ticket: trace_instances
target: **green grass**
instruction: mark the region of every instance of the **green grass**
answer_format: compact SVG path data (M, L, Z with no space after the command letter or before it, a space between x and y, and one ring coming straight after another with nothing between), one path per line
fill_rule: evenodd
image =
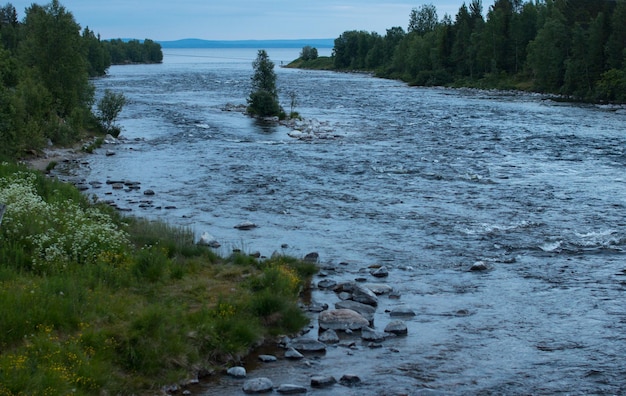
M315 59L305 61L301 58L296 59L284 67L291 68L311 69L316 70L335 70L333 57L322 56Z
M208 248L195 245L193 233L188 229L140 219L122 217L107 207L91 205L88 199L71 186L54 181L20 166L4 163L0 167L0 202L8 204L0 232L0 395L43 394L149 394L166 385L194 375L194 370L221 366L240 359L267 336L295 333L307 324L307 318L297 305L299 297L317 268L298 259L280 256L261 261L241 252L225 258L219 257Z

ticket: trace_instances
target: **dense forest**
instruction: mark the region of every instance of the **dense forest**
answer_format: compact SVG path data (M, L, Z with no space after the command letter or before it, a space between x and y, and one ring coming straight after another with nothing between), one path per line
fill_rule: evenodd
M120 40L105 41L86 26L83 30L71 14L56 0L46 5L33 4L25 10L24 18L20 20L16 9L10 3L0 8L0 142L0 158L16 158L28 151L40 149L50 142L57 144L67 144L77 141L85 130L99 130L101 126L97 117L93 114L94 90L89 78L103 76L112 64L137 63L160 63L163 57L160 45L150 40L124 42Z
M444 85L507 89L521 89L556 94L575 100L626 102L626 0L537 0L524 2L520 0L496 0L484 15L481 0L472 0L469 6L462 4L453 20L448 14L439 19L434 5L424 5L411 11L407 30L401 27L388 28L385 36L364 31L347 31L335 40L332 59L335 69L366 70L374 71L381 77L400 79L415 85Z

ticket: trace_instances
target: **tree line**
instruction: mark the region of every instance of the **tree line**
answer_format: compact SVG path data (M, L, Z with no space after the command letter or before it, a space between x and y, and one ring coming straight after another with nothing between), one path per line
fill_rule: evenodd
M123 42L119 40L106 41L87 27L82 29L71 13L56 0L52 0L48 5L33 4L25 10L24 16L20 21L16 8L9 3L0 8L0 143L0 158L17 158L27 151L41 149L51 142L58 144L67 144L77 141L85 130L106 131L106 125L92 110L95 101L94 88L90 81L92 77L103 76L111 65L135 62L162 62L161 45L150 40Z
M415 85L452 85L507 89L522 89L562 95L575 100L608 101L626 102L626 0L536 0L524 2L520 0L496 0L483 17L482 0L471 0L470 5L462 4L454 19L447 14L440 20L432 3L411 10L407 30L401 27L388 28L384 36L374 32L358 31L346 31L335 40L332 58L336 69L371 70L381 77L400 79Z

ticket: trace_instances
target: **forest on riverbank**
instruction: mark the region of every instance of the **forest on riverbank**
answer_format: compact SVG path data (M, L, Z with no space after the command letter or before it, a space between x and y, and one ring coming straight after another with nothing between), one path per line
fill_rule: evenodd
M25 10L24 17L20 20L17 10L10 3L0 8L0 142L0 159L13 159L35 153L50 143L61 145L70 144L80 140L86 130L103 132L97 116L93 114L94 90L89 78L103 76L112 64L137 63L160 63L163 57L160 45L148 39L143 41L102 40L95 32L86 27L82 29L71 13L56 0L46 5L33 4Z
M571 100L609 102L626 102L626 1L550 0L529 1L515 0L496 0L484 16L482 0L472 0L469 5L463 3L454 18L448 15L439 19L436 8L431 3L411 10L407 30L400 26L388 28L384 37L376 32L358 31L346 31L335 40L332 57L325 59L298 60L291 66L338 70L371 71L380 77L398 79L413 85L428 86L459 86L502 89L518 89L560 95Z

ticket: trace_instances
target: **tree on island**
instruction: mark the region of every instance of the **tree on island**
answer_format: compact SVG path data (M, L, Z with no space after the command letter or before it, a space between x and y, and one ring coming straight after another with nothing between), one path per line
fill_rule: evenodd
M318 58L318 52L317 48L312 47L308 45L303 47L300 54L300 58L305 61L314 60Z
M280 116L283 112L279 104L278 98L278 94L276 86L276 75L274 71L274 63L270 60L266 50L259 50L256 60L253 63L254 73L251 78L252 88L248 101L248 106L247 111L249 114L261 117L267 117Z

